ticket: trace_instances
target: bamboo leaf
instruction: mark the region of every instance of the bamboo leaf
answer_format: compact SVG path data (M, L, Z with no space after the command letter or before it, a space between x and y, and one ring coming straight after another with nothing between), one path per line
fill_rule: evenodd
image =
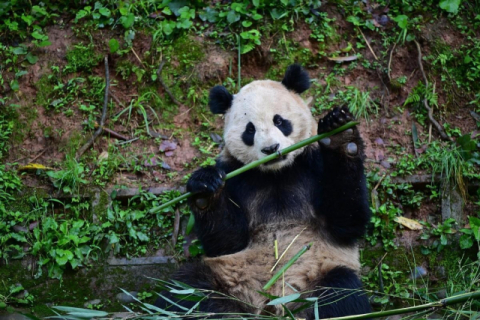
M293 294L275 299L266 304L268 305L272 305L285 304L289 302L291 302L297 299L302 295L298 293L295 293Z

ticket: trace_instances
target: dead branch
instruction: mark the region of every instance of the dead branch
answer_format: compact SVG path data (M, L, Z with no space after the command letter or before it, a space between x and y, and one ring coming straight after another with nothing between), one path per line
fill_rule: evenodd
M104 124L105 122L107 111L109 91L110 77L109 79L108 57L109 56L105 56L104 60L105 62L106 84L105 89L104 102L101 119L99 127L95 132L94 134L84 146L79 149L76 156L76 160L78 161L85 151L89 149L93 144L96 138L102 133Z
M165 62L165 60L162 60L158 69L156 73L157 75L158 80L164 89L167 94L168 94L170 98L177 106L181 107L182 105L174 96L164 81L161 75Z
M390 53L389 58L387 70L387 73L389 81L391 81L391 74L390 76L391 69L391 65L394 49L395 51L396 45L397 43L395 42L393 47Z
M453 141L452 140L444 131L442 127L433 117L433 108L430 107L426 98L424 100L424 106L425 108L428 112L428 118L430 122L435 128L439 133L442 139L442 140L447 141ZM413 41L415 42L418 52L418 63L425 83L425 87L428 88L428 80L424 71L422 61L422 56L420 44L415 40Z
M375 59L376 60L378 61L379 60L375 53L374 52L368 41L363 33L359 27L357 28L358 30L361 34L368 47L373 55Z

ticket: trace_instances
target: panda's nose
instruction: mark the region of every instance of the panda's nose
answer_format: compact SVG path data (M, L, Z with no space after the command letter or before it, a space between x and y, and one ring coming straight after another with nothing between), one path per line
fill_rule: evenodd
M268 147L266 147L262 149L261 150L262 153L269 155L275 153L279 148L279 144L277 143L278 144L274 144Z

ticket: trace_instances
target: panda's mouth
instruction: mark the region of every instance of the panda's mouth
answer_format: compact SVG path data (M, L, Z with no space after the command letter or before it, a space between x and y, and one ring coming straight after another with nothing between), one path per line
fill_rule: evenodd
M277 158L267 162L262 165L267 166L277 163L284 161L287 157L287 155L283 155Z

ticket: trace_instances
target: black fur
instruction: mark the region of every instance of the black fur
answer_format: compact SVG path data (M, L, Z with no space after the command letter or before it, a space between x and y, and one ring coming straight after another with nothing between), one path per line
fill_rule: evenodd
M278 114L274 116L273 121L274 123L277 127L285 136L289 136L293 131L293 126L290 120L284 119L279 115Z
M255 128L255 126L251 123L253 122L249 122L246 127L241 137L243 142L248 146L253 146L254 144Z
M233 96L229 93L225 87L221 86L216 86L210 90L209 97L209 106L212 113L217 114L225 114L232 104Z
M263 171L256 168L223 182L224 175L239 168L244 165L237 160L230 158L219 158L215 167L208 167L197 170L190 178L186 188L195 194L187 200L195 216L195 224L196 232L208 257L214 257L239 252L247 247L253 228L268 223L296 219L300 224L318 226L318 230L333 244L339 247L352 247L363 234L370 219L370 214L363 163L363 143L357 128L331 137L331 143L307 146L302 153L296 157L293 164L278 171ZM329 304L318 309L322 318L369 312L368 298L359 293L349 295L339 292L337 297L345 297L341 300L332 299ZM211 290L222 291L222 284L206 265L187 264L180 269L175 278L196 288ZM317 280L319 286L326 286L353 289L361 289L361 282L352 270L343 267L333 269L325 276ZM336 108L320 121L318 127L319 133L336 128L352 118L348 110ZM200 310L210 312L241 312L247 310L237 302L214 300L201 303ZM358 153L353 155L346 152L345 146L354 142L358 147ZM306 203L313 208L315 216L302 215L301 208L305 208ZM319 289L315 294L332 293L332 289ZM252 213L256 213L256 219L253 224L248 220ZM286 74L298 72L297 66L289 69ZM164 302L157 300L157 306L164 307ZM259 195L263 195L262 201L255 201ZM312 319L313 312L307 316Z
M289 66L281 83L288 89L300 94L305 91L310 87L310 81L308 73L298 64L294 64Z
M318 311L320 319L346 316L351 315L363 314L372 312L367 295L362 289L362 284L358 277L353 270L343 267L337 267L326 274L315 286L320 288L311 295L319 298L318 303L319 306ZM307 320L315 319L314 310L310 309L307 313Z

